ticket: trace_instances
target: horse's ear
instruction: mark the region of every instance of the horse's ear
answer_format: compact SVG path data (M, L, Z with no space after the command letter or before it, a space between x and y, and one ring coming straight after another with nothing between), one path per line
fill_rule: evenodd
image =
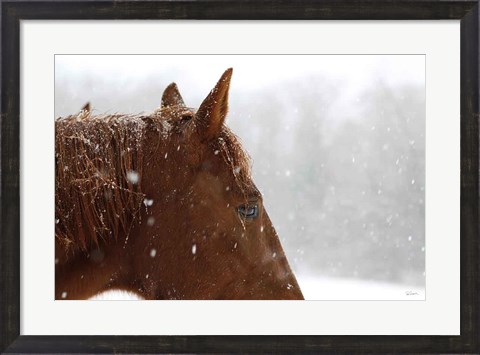
M77 115L76 119L77 121L81 121L89 117L91 111L90 102L87 102L82 108L80 112Z
M170 83L172 84L168 85L164 92L162 96L161 107L164 108L162 107L176 106L185 107L185 104L176 84L174 83Z
M196 120L199 133L202 141L207 141L212 139L218 134L228 112L228 95L231 77L232 75L233 69L229 68L224 73L214 88L204 100L201 105L196 114Z

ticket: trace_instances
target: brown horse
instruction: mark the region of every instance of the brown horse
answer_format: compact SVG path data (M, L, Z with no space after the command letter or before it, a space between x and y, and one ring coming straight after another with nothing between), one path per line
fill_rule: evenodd
M56 119L56 280L55 299L86 299L108 289L119 289L133 292L146 299L304 299L287 261L274 228L263 206L262 197L251 178L249 159L236 137L224 124L228 108L228 95L232 69L228 69L197 110L186 107L174 82L165 89L160 108L149 115L92 115L88 104L79 114Z

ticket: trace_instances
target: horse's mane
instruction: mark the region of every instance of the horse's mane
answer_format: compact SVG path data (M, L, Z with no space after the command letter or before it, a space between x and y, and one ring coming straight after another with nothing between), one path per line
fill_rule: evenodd
M98 245L99 238L106 239L112 235L117 236L120 230L128 234L133 221L137 217L144 198L141 187L143 138L147 127L142 115L103 115L93 116L82 110L79 114L57 119L55 129L56 184L55 188L56 238L67 247L87 249L93 243Z
M159 134L159 139L166 139L169 125L160 115L147 116L139 115L92 115L86 111L82 111L78 114L56 119L55 148L56 165L55 206L56 238L67 248L88 250L93 244L98 246L99 240L108 240L122 232L127 236L135 220L139 218L140 210L145 197L141 186L144 155L143 146L146 133L152 123ZM214 149L218 149L226 163L232 170L238 186L245 191L251 187L250 159L235 134L225 125L216 141L212 142Z

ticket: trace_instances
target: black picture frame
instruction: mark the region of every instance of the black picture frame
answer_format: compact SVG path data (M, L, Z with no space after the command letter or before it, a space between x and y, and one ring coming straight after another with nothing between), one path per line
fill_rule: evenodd
M5 0L0 3L1 9L1 153L1 177L0 296L0 351L7 353L142 353L265 352L347 352L480 353L479 337L479 223L479 1L443 0L394 1L390 0L330 0L326 1L304 0L244 0L222 1L218 0L178 1L63 1ZM65 20L88 19L178 19L221 20L422 20L456 19L461 21L461 185L461 277L461 336L213 336L20 336L20 90L20 21L27 19L60 19Z

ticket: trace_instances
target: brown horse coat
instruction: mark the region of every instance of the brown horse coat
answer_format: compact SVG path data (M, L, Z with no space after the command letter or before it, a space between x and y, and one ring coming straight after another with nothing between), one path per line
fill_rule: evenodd
M56 119L56 299L85 299L107 289L121 289L134 292L147 299L303 299L299 286L290 268L274 228L263 206L262 197L251 178L249 160L238 139L224 124L228 109L228 94L232 70L228 69L197 110L187 108L175 84L168 85L163 95L161 107L149 115L92 115L89 103L79 114Z

